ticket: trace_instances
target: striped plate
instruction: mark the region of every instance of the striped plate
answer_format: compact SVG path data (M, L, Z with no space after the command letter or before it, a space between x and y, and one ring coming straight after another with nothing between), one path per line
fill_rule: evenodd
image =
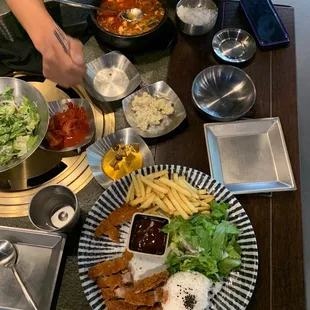
M166 169L171 173L176 173L186 176L187 181L193 185L202 189L207 189L209 193L214 195L216 200L226 202L230 205L229 210L229 219L241 231L238 241L242 249L242 265L240 270L231 272L229 278L220 286L216 286L210 296L210 305L209 309L232 309L241 310L246 308L254 291L258 270L258 251L256 239L251 223L245 211L235 197L223 186L204 173L194 169L180 166L170 165L162 165L145 168L134 173L140 172L144 175ZM125 249L129 227L128 223L124 224L120 229L121 235L121 244L114 244L109 238L103 236L97 239L94 238L94 233L96 228L103 219L107 217L109 213L123 204L130 184L131 177L127 176L116 182L106 190L95 204L89 214L84 224L79 243L78 258L79 271L83 289L86 297L92 309L97 310L105 309L104 301L101 295L101 291L94 281L87 279L88 268L102 261L109 260L121 255ZM142 262L140 268L148 269L147 265Z

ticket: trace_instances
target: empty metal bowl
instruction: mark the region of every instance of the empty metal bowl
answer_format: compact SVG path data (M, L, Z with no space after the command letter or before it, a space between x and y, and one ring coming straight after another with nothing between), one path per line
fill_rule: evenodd
M218 9L215 3L211 0L181 0L177 3L176 10L176 19L178 26L183 33L193 36L203 35L212 30L216 23L218 15ZM186 8L201 10L202 8L206 8L212 10L212 16L210 16L210 20L205 20L206 17L204 15L204 22L200 24L198 18L194 17L193 13L189 11L187 16L193 16L196 23L189 23L181 16L180 11L181 7Z
M178 127L183 121L186 117L186 112L184 107L181 101L177 95L169 85L163 81L160 81L153 84L147 86L137 91L126 98L122 102L123 110L127 121L132 128L141 136L145 138L154 138L162 136L172 131ZM145 92L153 96L159 95L171 101L173 105L174 109L174 113L168 116L170 121L164 126L159 126L159 130L153 131L149 130L145 131L139 128L136 123L134 114L132 110L132 102L135 96L142 96Z
M147 145L141 137L136 133L134 129L130 128L126 128L118 131L99 140L87 148L87 157L89 165L94 177L100 185L104 188L109 187L114 181L107 176L103 171L102 166L102 161L104 156L108 150L112 147L117 144L139 144L140 151L143 158L143 166L146 167L154 165L154 160L151 152Z
M256 51L256 43L253 37L247 32L241 29L233 28L228 28L220 31L215 35L212 42L212 46L215 53L219 58L227 62L234 63L242 63L247 61L251 59L255 55Z
M68 187L60 185L50 185L38 191L31 200L29 208L29 218L33 225L40 230L51 232L68 232L77 224L80 214L80 210L76 196Z
M135 90L141 84L141 78L139 73L135 67L124 55L117 51L113 51L102 56L92 61L86 65L86 74L84 78L84 86L88 93L93 97L102 102L111 102L123 99Z
M243 116L251 109L255 102L256 98L256 91L254 83L246 73L240 69L229 65L211 66L199 73L195 79L192 86L192 98L197 109L208 115L211 119L219 121L233 121Z
M92 108L90 104L87 100L83 99L65 99L57 101L52 101L48 103L49 109L49 115L51 119L55 114L60 113L68 109L67 103L71 102L72 103L79 106L79 107L83 107L86 113L89 123L89 130L87 135L78 145L70 147L59 149L54 149L50 147L48 142L46 138L42 141L41 148L48 151L59 152L67 152L79 149L88 144L92 141L96 129L95 126L94 116Z

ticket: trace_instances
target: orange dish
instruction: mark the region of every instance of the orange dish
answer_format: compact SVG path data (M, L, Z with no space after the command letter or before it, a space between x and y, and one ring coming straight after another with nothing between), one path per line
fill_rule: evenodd
M132 36L137 35L148 32L154 28L160 23L164 16L165 10L162 4L159 0L107 0L102 2L101 7L114 10L118 12L134 8L140 9L143 13L143 17L137 20L129 22L125 20L120 16L116 15L116 16L111 15L111 16L98 11L97 20L101 28L105 30L114 34L126 36Z
M67 103L68 109L64 111L53 116L50 120L48 130L46 137L52 149L61 149L76 146L86 137L88 133L90 128L88 119L84 108L70 102Z

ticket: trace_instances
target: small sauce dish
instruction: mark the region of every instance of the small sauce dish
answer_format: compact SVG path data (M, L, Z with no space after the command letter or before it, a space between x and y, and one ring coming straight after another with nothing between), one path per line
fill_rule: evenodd
M143 254L156 257L165 255L167 249L168 241L168 234L161 231L164 226L170 223L169 218L158 216L145 214L143 213L134 213L131 224L128 242L127 248L129 252Z

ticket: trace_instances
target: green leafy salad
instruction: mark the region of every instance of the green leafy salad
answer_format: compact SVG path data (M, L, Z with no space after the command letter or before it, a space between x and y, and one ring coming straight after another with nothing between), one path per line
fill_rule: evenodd
M214 202L210 202L211 208L210 216L206 214L194 214L189 220L185 220L181 217L176 217L167 225L163 229L163 231L170 234L170 250L166 262L170 275L180 271L195 271L203 274L215 282L227 278L231 270L236 269L241 266L241 248L237 242L237 238L240 232L234 225L227 220L227 214L228 204Z
M10 160L20 158L29 151L36 142L38 137L34 133L35 130L40 121L40 117L35 104L25 97L20 100L16 99L13 93L15 89L7 88L4 92L0 94L0 165L6 165Z

